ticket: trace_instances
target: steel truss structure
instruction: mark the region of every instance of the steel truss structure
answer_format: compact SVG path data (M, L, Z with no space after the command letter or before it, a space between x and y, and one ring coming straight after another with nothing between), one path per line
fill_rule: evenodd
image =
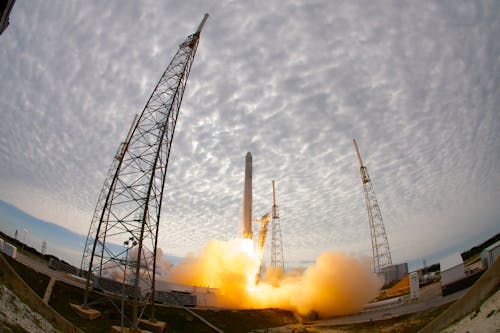
M197 30L182 43L157 84L141 114L135 118L126 139L120 146L102 188L91 223L82 259L82 269L86 271L87 279L84 306L88 301L88 291L90 287L104 289L106 285L113 285L102 281L117 280L116 275L123 277L123 287L128 284L133 294L133 309L132 324L135 329L148 304L154 305L157 244L163 195L168 164L175 129L184 92L199 41L200 33L208 17L206 14ZM152 306L152 315L154 319L154 306ZM125 272L130 275L125 280Z
M280 223L280 219L276 202L275 185L274 179L272 182L273 192L273 198L272 217L271 224L272 228L271 251L271 267L281 269L284 273L284 264L283 251L281 231Z
M382 273L383 270L387 271L393 268L389 245L380 209L367 168L363 164L356 141L353 140L360 167L360 172L365 196L370 228L372 248L373 267L374 273Z

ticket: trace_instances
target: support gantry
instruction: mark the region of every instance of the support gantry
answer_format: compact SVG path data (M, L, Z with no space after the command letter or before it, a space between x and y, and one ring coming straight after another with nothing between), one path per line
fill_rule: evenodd
M272 217L271 224L272 231L271 248L271 266L275 269L281 269L284 273L284 265L283 250L280 220L277 203L276 204L275 181L272 181L273 195Z
M367 168L363 164L356 141L353 138L353 141L360 167L360 171L365 197L369 221L372 247L373 269L374 273L381 273L385 270L391 270L393 266L387 237L383 221L381 212Z
M90 288L103 290L104 292L133 299L133 311L130 322L136 330L148 304L152 307L151 317L154 321L154 306L157 245L161 211L167 170L174 133L186 84L198 45L201 31L208 17L207 13L195 32L182 43L154 89L143 111L133 122L125 141L120 145L102 189L91 223L82 259L82 269L86 271L86 286L84 300L84 307L88 306L88 293ZM121 275L123 279L116 279L117 274Z

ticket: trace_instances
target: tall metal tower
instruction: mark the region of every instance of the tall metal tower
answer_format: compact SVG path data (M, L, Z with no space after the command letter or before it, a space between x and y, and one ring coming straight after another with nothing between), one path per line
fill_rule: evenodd
M88 292L91 285L109 292L127 290L128 295L133 298L132 326L138 328L138 320L143 316L146 305L154 305L157 244L161 209L167 169L174 133L185 88L197 48L201 31L208 17L207 13L195 32L182 43L160 79L141 114L134 121L125 141L120 147L103 186L91 224L81 264L87 270L87 280L84 301L86 307L88 300ZM116 290L116 281L112 277L118 273L123 274L123 288ZM131 277L125 280L125 272L130 273ZM152 316L154 320L154 306L152 306Z
M273 197L272 218L271 222L272 226L271 256L271 267L275 268L279 268L284 272L284 264L283 251L281 231L279 215L277 206L276 202L275 185L274 179L272 182L273 192Z
M92 254L96 235L97 235L97 228L100 227L100 220L106 201L106 197L110 191L113 182L119 165L123 158L123 155L130 139L137 122L138 115L136 114L133 120L125 140L120 145L108 171L102 188L99 194L97 202L92 218L82 258L80 269L84 271L88 270Z
M392 270L392 261L387 237L380 208L374 191L373 186L366 167L363 164L356 141L353 139L354 146L356 151L360 167L361 178L365 195L369 221L371 237L373 262L373 269L375 273L380 273L384 270Z

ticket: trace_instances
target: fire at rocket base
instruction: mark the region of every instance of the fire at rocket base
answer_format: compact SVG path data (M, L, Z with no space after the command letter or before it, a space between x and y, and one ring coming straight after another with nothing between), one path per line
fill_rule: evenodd
M175 266L169 263L164 264L168 282L191 287L198 296L199 305L218 308L249 309L281 308L306 315L313 311L322 318L356 313L378 294L382 282L371 271L369 258L358 258L346 255L342 252L326 252L319 256L315 263L306 268L299 268L286 272L269 267L256 285L256 277L260 275L259 266L262 262L262 246L254 247L252 228L252 156L249 151L246 155L242 218L242 238L225 241L212 240L208 242L203 252L198 255L188 257Z
M166 264L168 281L179 285L192 286L199 299L204 301L198 305L221 308L242 309L255 309L278 308L294 311L305 316L314 310L321 318L355 313L378 294L381 284L376 275L372 274L369 258L356 258L340 252L326 252L319 256L315 263L306 268L300 268L285 272L268 267L264 277L260 277L260 266L262 262L262 246L254 247L252 227L252 156L250 152L246 153L242 217L242 238L225 241L211 240L201 254L186 258L177 265ZM258 285L255 277L259 276Z
M243 196L243 220L242 218L243 226L243 238L247 238L252 239L253 235L252 230L252 156L250 152L247 152L246 156L245 169L244 193Z

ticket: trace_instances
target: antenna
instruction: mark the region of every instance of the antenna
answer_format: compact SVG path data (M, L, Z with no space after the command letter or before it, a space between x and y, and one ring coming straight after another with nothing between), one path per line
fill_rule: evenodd
M195 33L195 34L199 34L203 28L203 27L205 24L205 23L209 16L208 12L207 14L205 14L203 19L202 20Z
M282 237L281 232L280 219L276 202L275 183L273 179L272 183L273 193L272 221L271 219L272 227L271 254L271 267L275 268L279 268L284 272L284 261L283 252Z

